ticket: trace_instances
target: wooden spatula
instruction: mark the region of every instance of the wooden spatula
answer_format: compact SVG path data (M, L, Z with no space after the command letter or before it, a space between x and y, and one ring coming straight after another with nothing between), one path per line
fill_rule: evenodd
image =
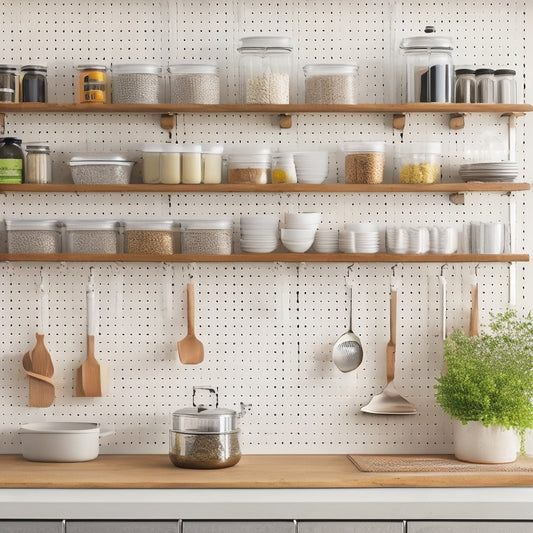
M470 317L469 328L469 336L471 337L480 335L479 326L479 311L478 288L478 284L477 277L472 286L472 300Z
M194 292L194 287L192 282L188 282L187 287L187 334L182 340L178 342L178 352L180 360L183 364L198 364L202 362L204 358L204 347L201 341L196 338L194 330L194 315L195 311Z

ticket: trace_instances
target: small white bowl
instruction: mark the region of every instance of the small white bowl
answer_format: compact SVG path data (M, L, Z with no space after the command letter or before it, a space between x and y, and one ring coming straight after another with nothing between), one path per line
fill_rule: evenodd
M284 241L282 238L282 242L286 249L291 252L298 253L303 253L310 249L313 244L314 240L313 239L305 241Z
M292 241L306 241L311 239L314 240L316 232L315 229L287 228L281 228L281 239Z
M285 213L284 218L285 225L289 225L293 227L302 224L307 225L312 224L317 225L321 223L322 213L318 212L304 212L302 213Z

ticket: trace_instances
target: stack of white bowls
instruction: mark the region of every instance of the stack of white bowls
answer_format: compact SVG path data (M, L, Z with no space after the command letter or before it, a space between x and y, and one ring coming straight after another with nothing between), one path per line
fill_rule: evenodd
M430 252L430 232L428 227L387 227L386 240L387 251L391 253L410 254L422 254Z
M432 227L430 230L430 253L447 254L452 254L458 251L459 238L457 229L452 227Z
M305 213L286 213L284 216L284 222L281 228L281 240L286 249L292 252L301 253L306 252L313 244L317 230L321 220L321 213L313 212Z
M379 230L376 224L370 223L347 223L339 233L339 248L341 252L348 253L375 253L379 252L380 240Z
M314 250L318 253L334 253L338 252L339 248L339 234L338 230L322 229L318 229L315 235L314 246Z
M318 184L324 182L328 176L329 164L328 166L329 156L327 151L302 151L293 153L297 182L311 184Z
M278 237L279 217L276 215L252 215L250 216L242 216L240 219L240 244L242 252L259 253L269 253L274 251L277 247L279 242Z

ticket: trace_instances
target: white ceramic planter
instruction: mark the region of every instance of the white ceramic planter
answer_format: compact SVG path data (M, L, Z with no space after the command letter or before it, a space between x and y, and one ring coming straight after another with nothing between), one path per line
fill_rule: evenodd
M502 427L496 426L485 427L481 422L469 422L465 425L458 420L454 420L454 452L457 459L464 461L475 463L504 463L515 462L519 448L519 436L512 430L508 430Z

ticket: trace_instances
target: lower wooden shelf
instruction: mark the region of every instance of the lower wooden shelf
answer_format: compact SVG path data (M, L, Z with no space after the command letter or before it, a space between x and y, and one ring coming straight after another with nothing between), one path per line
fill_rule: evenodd
M31 262L173 262L187 263L202 262L230 263L307 262L328 263L343 262L366 263L447 263L488 262L529 262L529 254L394 254L382 253L368 254L346 253L297 253L275 252L273 253L239 253L227 255L179 254L167 255L139 254L12 254L0 254L0 261Z

